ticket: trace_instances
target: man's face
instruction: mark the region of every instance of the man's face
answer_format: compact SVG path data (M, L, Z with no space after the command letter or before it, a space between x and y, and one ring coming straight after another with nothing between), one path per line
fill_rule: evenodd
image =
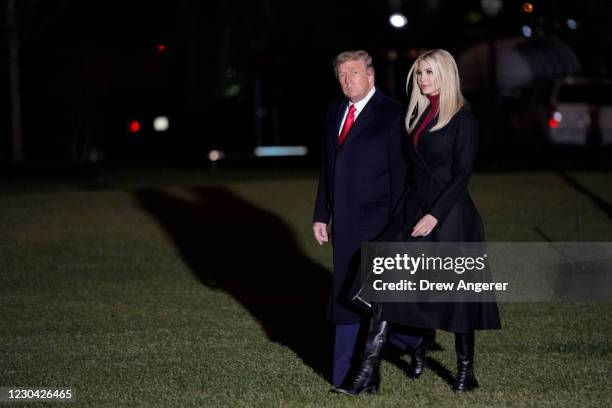
M354 61L347 61L341 64L337 68L337 74L340 85L345 96L353 103L359 102L361 100L365 97L374 85L374 75L372 70L367 70L364 62L360 60Z

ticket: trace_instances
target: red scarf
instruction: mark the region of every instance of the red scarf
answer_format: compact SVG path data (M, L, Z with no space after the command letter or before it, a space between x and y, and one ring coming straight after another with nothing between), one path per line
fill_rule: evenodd
M428 99L429 99L431 108L430 109L418 128L414 134L413 139L413 144L416 148L420 137L424 130L433 120L437 116L438 112L439 104L439 98L440 94L439 93L435 95L427 95Z

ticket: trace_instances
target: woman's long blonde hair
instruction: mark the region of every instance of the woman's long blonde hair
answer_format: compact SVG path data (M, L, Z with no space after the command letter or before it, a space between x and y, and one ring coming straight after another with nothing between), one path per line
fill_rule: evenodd
M407 76L406 91L409 92L409 86L412 81L412 88L406 119L406 127L409 132L413 131L422 115L430 103L428 97L422 94L417 82L417 68L420 61L424 61L429 64L440 88L440 99L438 111L438 119L437 123L430 131L434 131L442 128L447 125L453 116L465 105L465 100L461 92L460 83L456 62L450 53L442 49L435 49L424 52L420 55L413 64Z

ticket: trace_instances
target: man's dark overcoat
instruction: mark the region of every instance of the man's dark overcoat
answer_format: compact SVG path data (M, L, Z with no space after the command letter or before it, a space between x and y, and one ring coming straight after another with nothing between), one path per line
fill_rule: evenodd
M313 221L327 223L331 222L331 237L333 248L333 283L327 317L335 324L352 324L361 322L362 317L349 302L348 291L359 270L359 258L361 243L370 241L378 235L390 221L394 209L405 187L406 166L402 153L402 146L404 131L404 110L398 102L376 90L357 118L343 143L338 145L338 135L348 103L347 99L334 101L328 109L323 144L323 155Z

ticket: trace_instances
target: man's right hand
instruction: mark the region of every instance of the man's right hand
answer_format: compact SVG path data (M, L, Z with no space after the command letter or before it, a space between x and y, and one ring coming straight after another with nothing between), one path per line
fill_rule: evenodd
M313 224L313 228L314 236L319 245L323 245L328 242L329 238L328 237L327 224L320 222L314 222Z

